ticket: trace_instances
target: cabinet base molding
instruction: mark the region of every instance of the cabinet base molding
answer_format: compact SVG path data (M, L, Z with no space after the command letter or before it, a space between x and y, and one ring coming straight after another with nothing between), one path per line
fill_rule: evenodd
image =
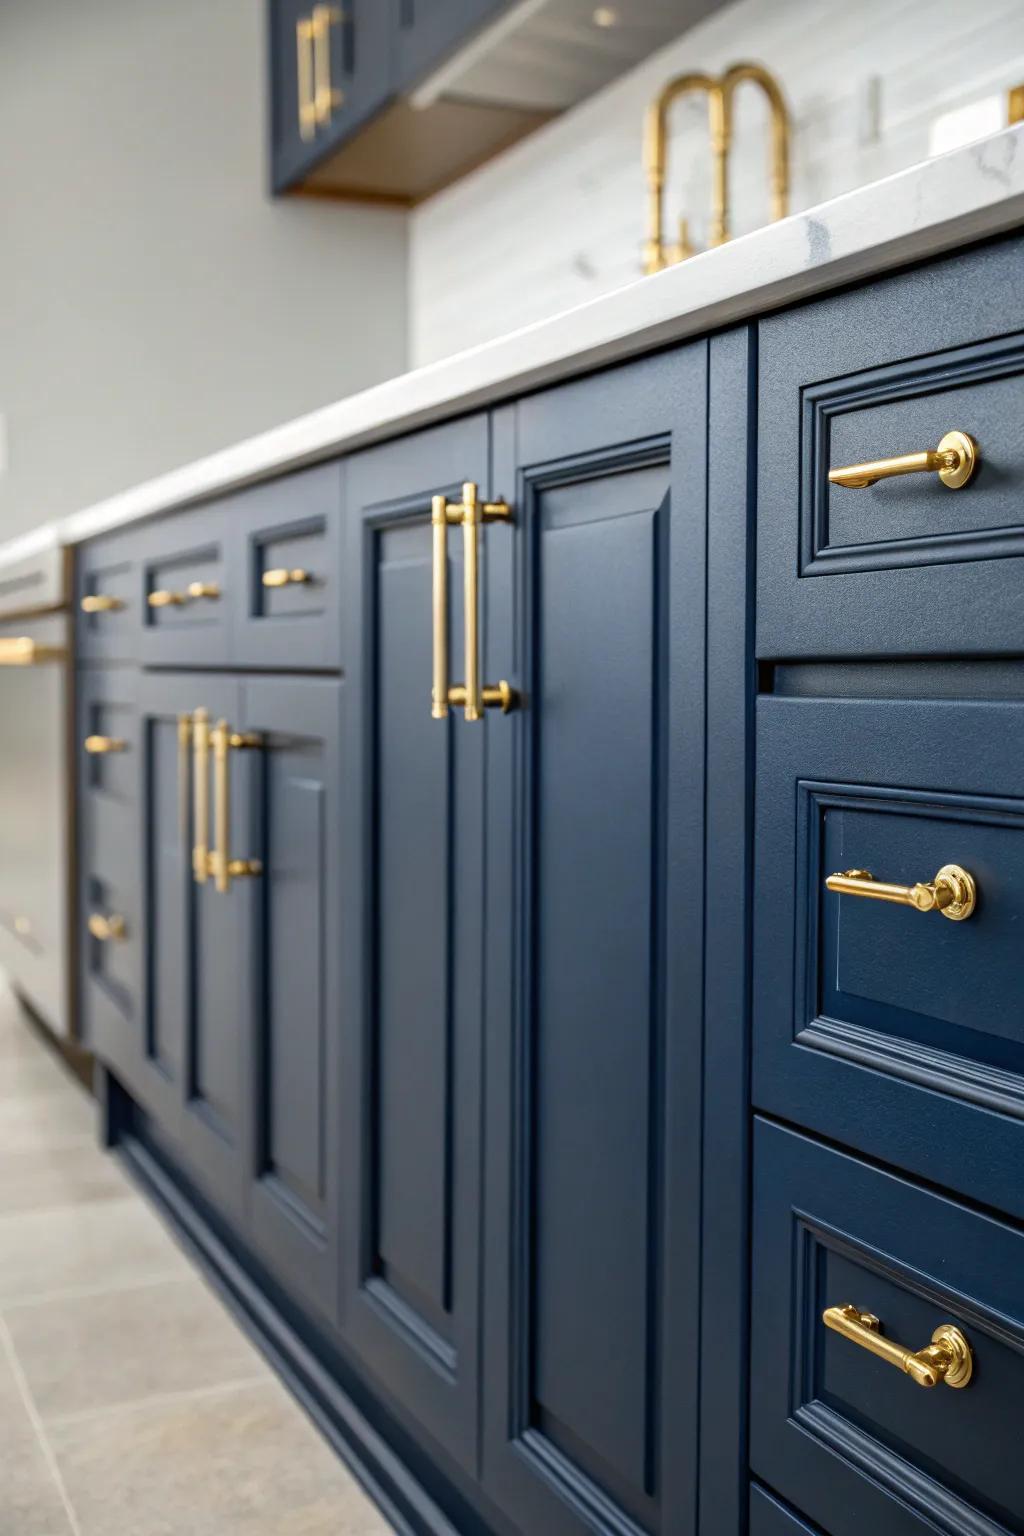
M100 1142L115 1148L126 1169L174 1231L174 1235L203 1272L235 1318L318 1429L400 1536L458 1536L457 1529L276 1307L142 1139L131 1117L132 1101L106 1068L99 1067L98 1097L101 1108Z

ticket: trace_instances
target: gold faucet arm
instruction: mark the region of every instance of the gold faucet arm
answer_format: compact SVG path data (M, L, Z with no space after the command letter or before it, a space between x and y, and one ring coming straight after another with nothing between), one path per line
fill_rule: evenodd
M751 62L741 62L731 66L722 77L722 85L725 113L726 157L731 149L732 129L732 104L736 87L745 82L756 84L764 92L769 104L772 134L772 147L770 169L772 193L772 219L777 220L787 217L789 198L790 117L786 101L778 82L772 74L762 66Z

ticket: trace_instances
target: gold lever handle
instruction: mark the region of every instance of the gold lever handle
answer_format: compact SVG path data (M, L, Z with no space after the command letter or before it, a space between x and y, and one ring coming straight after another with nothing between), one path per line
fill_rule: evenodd
M937 472L942 483L953 490L968 484L978 464L979 452L976 442L967 434L956 429L945 434L935 449L833 469L829 471L829 483L848 488L867 488L881 479L922 472Z
M464 482L462 503L451 503L442 495L432 497L433 573L433 657L432 716L436 719L446 718L449 705L464 708L465 718L472 721L481 719L486 708L495 706L507 714L514 704L516 695L504 679L495 685L480 685L479 597L479 540L481 524L486 521L511 519L511 509L505 501L480 502L475 482ZM448 593L447 570L447 529L449 524L462 525L464 537L464 643L466 680L464 684L450 685L447 625Z
M260 747L262 739L257 733L240 733L231 731L226 720L220 719L210 733L214 757L215 782L214 795L214 832L215 848L208 861L209 872L213 874L218 892L229 892L232 879L257 876L263 872L261 860L232 858L230 854L230 751Z
M342 22L342 12L336 5L319 4L314 7L311 19L314 60L314 113L316 125L329 126L331 122L332 112L343 103L343 91L331 83L330 34L331 26Z
M201 707L194 711L191 721L191 731L193 754L193 816L194 820L193 875L195 882L201 885L206 883L209 872L209 770L210 728L208 711ZM179 716L179 771L182 765L183 743L182 720Z
M968 871L955 863L942 866L931 882L906 886L878 881L868 870L854 869L829 875L825 883L829 890L840 894L869 898L909 906L922 913L937 910L952 921L962 921L970 917L975 909L977 898L976 882Z
M49 661L63 660L67 654L62 647L38 643L29 637L0 638L0 666L33 666Z
M123 941L128 933L124 917L118 914L107 916L98 913L94 913L89 916L88 923L88 931L93 938L101 942Z
M264 571L262 575L262 585L266 588L282 588L292 584L308 584L312 582L313 578L310 572L302 568L275 568Z
M973 1356L967 1340L959 1329L951 1324L941 1324L933 1333L931 1343L916 1352L883 1337L878 1317L849 1304L827 1308L821 1318L827 1327L907 1374L920 1387L931 1388L942 1382L953 1388L966 1387L972 1378Z
M98 735L91 735L85 738L84 745L85 752L90 755L101 755L121 753L127 749L127 744L124 739Z
M106 594L93 594L82 597L80 606L82 611L87 614L96 614L121 610L125 607L122 600L114 596Z
M300 17L296 22L297 102L299 132L302 140L308 142L315 137L317 122L313 77L314 27L311 17Z

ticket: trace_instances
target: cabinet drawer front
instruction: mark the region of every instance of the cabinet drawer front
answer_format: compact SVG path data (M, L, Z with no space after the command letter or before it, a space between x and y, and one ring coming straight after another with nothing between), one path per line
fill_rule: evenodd
M795 1502L833 1536L860 1536L866 1528L898 1536L938 1531L989 1535L1022 1529L1024 1490L1020 1467L1019 1407L1024 1386L1024 1233L953 1200L787 1130L760 1121L755 1125L751 1369L751 1463L756 1474ZM973 1371L965 1387L919 1386L906 1373L823 1324L824 1309L848 1304L879 1319L882 1336L918 1353L942 1325L954 1325L967 1341Z
M234 611L233 661L241 665L331 670L340 666L340 621L338 549L341 512L341 465L335 462L249 491L228 510L232 537L240 546L231 568L242 573Z
M81 883L79 948L83 1039L88 1046L117 1072L134 1082L141 1043L142 1018L143 930L142 907L136 873L121 865L115 874L105 869L99 853L88 866ZM110 937L96 937L90 929L90 918L101 918L114 927Z
M223 665L228 661L229 611L234 595L230 589L225 543L225 508L217 506L171 516L145 530L141 567L144 605L141 656L144 663L171 664Z
M765 321L760 328L759 655L980 653L1020 648L1024 616L1019 597L1024 553L1024 437L1020 428L1024 382L1024 244L1014 239ZM830 484L829 471L935 449L951 430L967 434L978 446L977 466L967 483L951 490L933 470L884 477L867 487Z
M75 589L78 656L84 660L137 661L143 619L142 610L143 599L136 534L128 534L100 540L86 545L77 552Z
M766 699L759 704L754 975L755 1096L757 1104L1019 1215L1024 1213L1024 1022L1020 983L1020 936L1024 915L1024 711L1020 704ZM976 881L977 905L966 920L826 889L829 875L855 869L909 890L951 864L963 867Z

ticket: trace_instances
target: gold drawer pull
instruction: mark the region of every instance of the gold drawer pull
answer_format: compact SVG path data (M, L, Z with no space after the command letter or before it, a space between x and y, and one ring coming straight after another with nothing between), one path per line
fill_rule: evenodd
M88 920L88 931L93 938L100 942L115 942L125 940L127 932L126 922L123 916L116 914L107 917L97 913L92 913Z
M314 60L314 115L316 124L320 126L330 126L333 111L343 103L343 91L331 83L330 27L342 22L342 12L336 5L318 4L313 9L311 22Z
M962 1332L952 1324L941 1324L933 1333L931 1343L915 1352L883 1337L878 1317L849 1304L826 1308L822 1319L826 1326L904 1372L920 1387L931 1388L942 1382L953 1388L965 1388L971 1380L973 1368L972 1350Z
M848 488L867 488L882 479L920 472L937 472L942 483L953 490L965 486L971 478L978 464L979 452L976 442L967 434L957 429L945 434L935 449L833 469L829 471L829 483Z
M316 106L314 98L313 73L314 29L311 17L300 17L296 22L296 47L298 122L301 140L308 142L314 138L316 130Z
M149 607L157 609L183 605L188 600L185 593L162 589L149 592L147 600Z
M87 754L94 755L101 755L121 753L127 750L127 744L124 739L98 735L89 735L84 742L84 749Z
M115 596L104 594L94 594L83 597L80 604L82 612L89 614L96 614L123 610L124 606L123 601Z
M190 600L199 600L203 599L216 600L221 597L221 588L215 583L206 583L194 580L187 588L187 595Z
M282 588L292 584L310 584L313 579L312 574L303 568L274 568L265 571L262 576L262 585L266 588Z
M214 758L214 850L208 857L208 871L214 876L217 892L229 892L232 879L259 876L262 872L262 863L259 859L232 858L229 851L230 841L230 751L252 749L262 746L262 738L256 733L231 731L226 720L221 719L209 732Z
M0 666L11 666L28 667L51 661L65 660L66 652L61 646L41 644L28 637L0 638Z
M479 536L482 522L511 519L511 509L505 501L480 503L475 482L464 482L462 503L449 503L443 495L432 497L433 565L433 657L432 718L446 718L449 706L463 707L467 721L480 720L486 707L497 707L507 714L516 701L513 690L505 680L495 685L480 684L479 595ZM464 538L464 648L466 679L464 684L449 685L447 546L448 524L462 525Z
M970 917L976 907L977 887L972 875L959 865L949 864L942 867L931 882L905 886L878 881L868 870L854 869L829 875L825 883L829 890L840 894L869 898L909 906L922 913L938 910L952 921L962 921Z

